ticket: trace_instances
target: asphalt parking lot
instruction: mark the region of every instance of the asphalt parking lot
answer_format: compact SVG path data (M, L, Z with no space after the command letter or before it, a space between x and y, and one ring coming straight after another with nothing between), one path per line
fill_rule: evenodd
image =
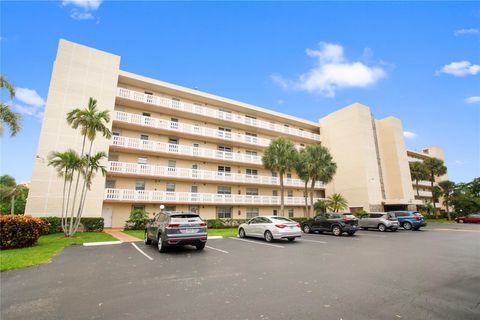
M480 225L448 225L440 224L428 226L425 230L392 232L360 231L353 237L311 234L291 243L280 241L269 244L261 240L230 238L208 241L206 249L202 252L188 247L160 255L154 246L135 243L139 250L129 243L95 247L72 246L67 248L49 264L20 270L7 271L1 274L1 319L144 319L152 317L159 319L419 319L480 319Z

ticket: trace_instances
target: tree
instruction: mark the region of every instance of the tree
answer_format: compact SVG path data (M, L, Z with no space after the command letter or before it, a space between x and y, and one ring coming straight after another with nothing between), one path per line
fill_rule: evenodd
M455 189L453 195L453 199L451 200L451 204L455 209L455 213L458 215L467 215L465 214L480 212L480 178L475 178L474 180L468 183L460 183L456 184Z
M320 213L325 213L328 208L329 202L328 204L328 200L317 200L319 201L315 202L314 207L315 212Z
M427 168L424 164L423 162L415 161L416 162L411 162L409 163L410 167L411 179L416 182L415 183L417 194L417 196L420 196L418 182L421 180L425 180L429 179L429 173Z
M0 193L1 211L2 213L19 214L23 214L25 209L26 197L28 194L28 188L21 184L17 184L15 180L12 176L6 175L0 176Z
M6 124L10 129L11 138L19 132L21 128L21 119L20 114L12 111L8 105L1 101L0 104L0 137L3 133L3 125ZM15 88L8 80L5 76L1 75L0 78L0 88L5 89L9 92L10 99L13 99L15 96Z
M429 181L431 182L431 186L432 194L434 193L434 186L435 178L443 175L447 173L447 169L445 165L444 164L443 160L437 158L431 157L429 157L423 161L423 163L427 169L429 174ZM435 203L435 198L433 202L434 212L436 212Z
M289 140L282 137L280 137L273 140L270 144L265 150L263 155L262 160L264 167L274 173L278 173L280 182L280 189L281 215L285 217L284 210L284 176L285 172L293 169L295 165L295 161L297 157L297 152L293 143Z
M298 152L294 167L296 172L298 176L304 183L304 190L305 208L305 212L308 218L310 216L308 201L308 184L310 180L310 177L308 167L308 156L305 149L303 149Z
M455 189L455 183L451 181L447 180L446 181L442 181L438 184L441 189L441 195L443 198L443 202L446 208L447 213L447 217L450 222L451 218L450 212L449 208L449 205L453 199L453 197Z
M327 198L327 204L328 208L334 212L338 212L340 211L348 208L348 204L346 200L341 194L337 193L333 194Z

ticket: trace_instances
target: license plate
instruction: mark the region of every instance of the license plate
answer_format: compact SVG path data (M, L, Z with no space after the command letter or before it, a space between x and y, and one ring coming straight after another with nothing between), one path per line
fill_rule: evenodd
M199 232L198 231L198 229L183 229L185 230L181 230L181 233L190 234Z

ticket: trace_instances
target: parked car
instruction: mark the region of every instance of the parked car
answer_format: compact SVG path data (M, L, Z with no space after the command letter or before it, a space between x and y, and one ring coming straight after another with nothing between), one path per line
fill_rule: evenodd
M323 213L314 217L303 222L301 226L304 233L311 233L316 231L321 232L332 232L336 236L340 236L344 233L346 233L350 236L354 235L358 228L358 220L356 217L349 215L344 215L340 213Z
M190 212L161 212L148 222L145 230L144 243L148 245L156 242L159 252L166 252L168 247L177 246L191 245L196 246L197 250L203 250L206 244L207 238L207 224L200 218L198 214Z
M300 225L296 222L288 218L276 216L258 216L242 224L238 228L238 234L240 238L249 237L255 237L264 238L267 242L271 242L275 239L287 239L291 242L295 240L297 237L301 237Z
M393 211L388 213L394 214L397 219L398 219L399 225L405 229L406 230L418 230L422 227L426 226L427 224L423 216L419 212L413 211Z
M359 223L359 227L365 230L367 230L370 228L378 229L379 231L384 232L387 230L396 231L399 227L399 222L395 215L391 213L381 212L372 212L374 213L369 213L361 218L360 217Z
M470 214L468 215L455 218L455 221L458 223L480 223L480 214Z

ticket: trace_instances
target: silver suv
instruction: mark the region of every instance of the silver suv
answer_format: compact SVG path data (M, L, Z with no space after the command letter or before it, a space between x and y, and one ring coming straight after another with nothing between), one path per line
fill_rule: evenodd
M161 212L148 222L145 230L144 241L146 245L156 242L159 252L166 252L167 248L173 246L177 246L192 245L196 246L197 250L203 250L206 244L207 238L207 224L200 218L198 214L189 212Z
M378 230L383 232L389 229L396 232L399 227L399 223L397 219L394 214L390 213L380 212L375 212L373 213L369 213L360 219L359 223L359 227L365 230L372 228L378 229Z

